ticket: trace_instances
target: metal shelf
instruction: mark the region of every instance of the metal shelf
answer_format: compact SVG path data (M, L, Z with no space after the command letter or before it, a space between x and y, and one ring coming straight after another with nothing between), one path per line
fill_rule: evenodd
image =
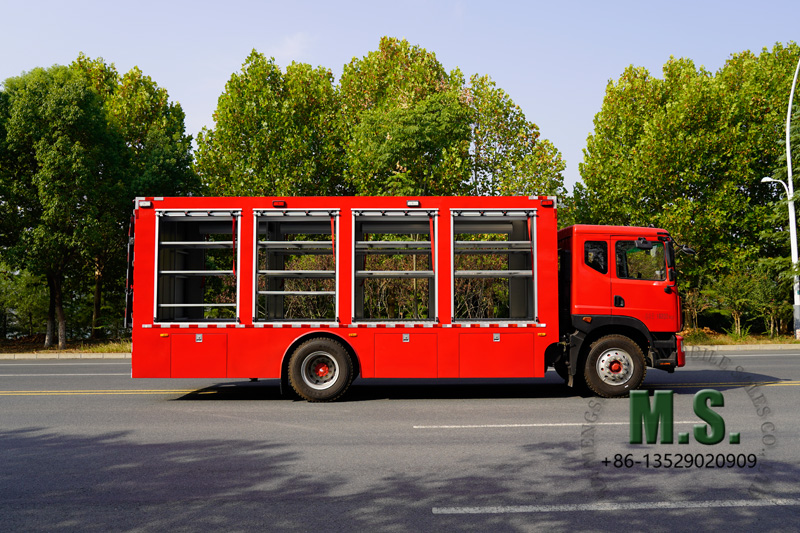
M375 278L406 278L413 279L434 278L434 272L426 270L425 271L419 270L421 271L356 271L355 275L356 279Z
M234 270L163 270L159 271L159 275L191 276L217 276L234 275Z
M532 278L532 270L463 270L454 272L454 277L459 278Z
M258 241L259 248L278 251L304 251L323 250L328 252L332 252L333 241Z
M185 303L181 304L158 304L158 307L165 308L176 308L191 307L195 308L202 307L236 307L236 303L208 303L190 304Z
M312 278L327 279L331 279L335 278L335 271L313 270L259 270L257 274L269 277L280 278L287 278L308 279Z
M167 241L158 243L160 246L168 248L206 249L233 249L233 241Z
M430 241L357 241L355 246L356 252L375 254L397 255L398 254L429 254L431 251L431 245Z
M530 253L532 244L530 241L455 241L454 253L461 254L509 253Z
M278 295L301 296L333 296L336 294L335 291L258 291L258 295Z

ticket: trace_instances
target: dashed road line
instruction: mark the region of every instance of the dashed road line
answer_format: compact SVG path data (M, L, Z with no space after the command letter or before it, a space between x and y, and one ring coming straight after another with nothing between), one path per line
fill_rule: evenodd
M616 503L611 502L601 503L546 505L516 506L451 507L436 507L432 509L433 514L501 514L524 513L551 513L585 511L618 511L664 509L669 510L703 509L718 508L745 507L800 506L800 499L771 499L767 500L717 500L695 501L671 501Z
M411 427L414 429L472 429L495 428L517 428L540 427L582 427L588 423L526 423L504 424L477 424L455 425L417 425ZM627 421L625 422L594 422L590 424L593 426L609 426L628 425L631 423ZM696 424L698 421L677 421L672 424Z

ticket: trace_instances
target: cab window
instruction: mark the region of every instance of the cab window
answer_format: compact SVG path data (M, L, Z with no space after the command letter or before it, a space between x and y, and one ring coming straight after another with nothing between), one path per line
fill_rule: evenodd
M656 241L647 241L649 248L643 247L641 241L637 247L637 241L617 241L616 249L617 277L623 279L637 279L655 281L666 281L666 266L665 251L663 243Z
M586 265L595 270L603 274L608 273L608 263L607 258L608 254L607 247L607 243L603 241L586 241L584 245L584 260Z

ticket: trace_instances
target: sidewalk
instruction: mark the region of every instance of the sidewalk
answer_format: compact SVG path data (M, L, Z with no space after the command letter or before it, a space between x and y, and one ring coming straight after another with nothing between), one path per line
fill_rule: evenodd
M77 352L38 352L36 353L0 353L0 360L42 360L65 359L131 359L131 353L99 353Z
M739 351L792 351L792 350L800 352L800 344L753 344L749 345L701 345L685 346L685 352L702 351L718 351L716 352Z

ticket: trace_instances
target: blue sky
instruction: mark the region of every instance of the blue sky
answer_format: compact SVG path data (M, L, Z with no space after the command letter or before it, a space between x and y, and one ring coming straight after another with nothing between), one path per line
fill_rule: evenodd
M563 154L567 162L566 182L570 188L579 178L578 167L594 115L600 110L607 81L618 77L628 64L643 66L658 76L669 55L689 58L715 72L731 54L749 49L757 53L763 48L800 39L800 2L794 1L602 1L513 2L509 1L346 1L342 2L240 1L77 1L0 0L0 81L36 67L70 63L81 52L114 63L122 73L137 65L182 104L187 116L187 131L194 135L204 126L212 126L212 112L229 76L239 69L252 48L275 58L282 67L294 60L329 67L338 77L344 64L377 48L381 35L404 38L434 53L447 70L459 67L466 76L476 73L491 75Z

